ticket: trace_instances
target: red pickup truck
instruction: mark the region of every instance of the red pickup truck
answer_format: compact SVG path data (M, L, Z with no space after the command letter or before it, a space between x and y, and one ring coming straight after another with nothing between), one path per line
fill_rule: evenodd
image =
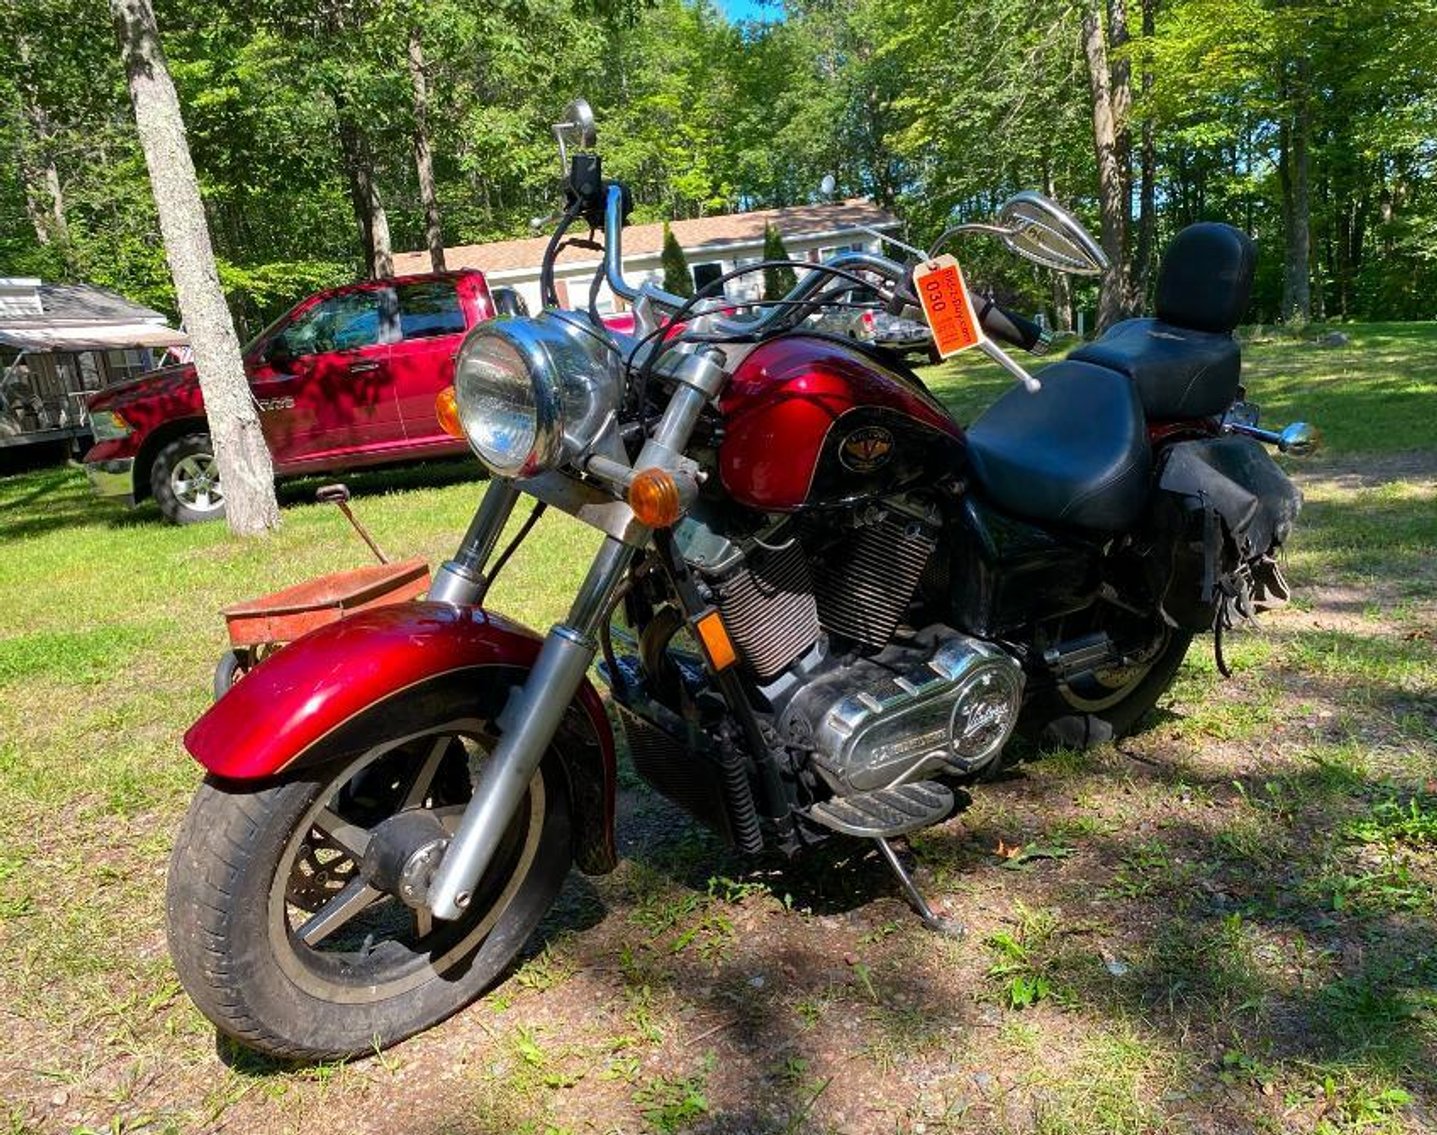
M302 301L258 335L244 350L245 366L278 474L298 474L465 453L468 445L444 433L436 420L435 397L453 378L454 356L467 329L495 314L495 303L480 271L460 271L365 282L321 292ZM123 498L132 505L152 495L166 519L181 524L221 517L225 508L194 365L183 365L155 371L101 391L88 402L96 443L83 458L92 484L99 495Z

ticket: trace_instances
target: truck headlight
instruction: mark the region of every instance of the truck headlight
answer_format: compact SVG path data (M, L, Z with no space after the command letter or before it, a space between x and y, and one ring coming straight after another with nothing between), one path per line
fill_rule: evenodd
M456 358L455 391L460 420L467 439L481 461L496 475L521 479L547 471L585 451L617 405L622 387L622 372L616 350L576 314L547 311L534 318L500 318L484 322L469 333Z
M118 411L97 411L90 414L89 423L96 442L122 439L133 433L133 428Z

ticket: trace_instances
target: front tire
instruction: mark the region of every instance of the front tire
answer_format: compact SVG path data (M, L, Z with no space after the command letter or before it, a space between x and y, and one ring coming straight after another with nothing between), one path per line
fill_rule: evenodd
M183 525L218 519L225 517L225 503L210 436L206 433L192 433L170 442L160 449L151 468L151 492L163 516L172 523Z
M552 752L535 777L463 919L442 923L369 886L363 875L364 835L398 812L429 810L451 833L494 738L489 723L474 716L473 702L450 698L452 705L429 707L439 724L408 735L379 737L369 749L282 777L258 791L208 778L195 796L171 857L167 901L170 950L183 985L204 1014L227 1036L272 1057L314 1060L369 1054L431 1027L469 1003L500 977L554 901L571 862L571 830L566 778Z

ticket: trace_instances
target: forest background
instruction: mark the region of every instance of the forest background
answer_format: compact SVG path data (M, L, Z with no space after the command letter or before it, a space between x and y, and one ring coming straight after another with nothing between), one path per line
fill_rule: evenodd
M558 194L551 126L570 97L583 94L596 108L606 172L633 187L639 220L675 219L813 201L824 173L835 173L842 195L869 195L901 216L913 241L931 240L950 217L982 220L1018 188L1047 190L1099 231L1117 266L1102 287L1105 322L1150 303L1157 253L1176 231L1195 220L1224 219L1254 234L1261 252L1250 320L1433 319L1437 299L1437 0L1077 0L853 0L794 0L761 8L765 19L732 21L707 0L318 0L239 0L224 4L157 0L157 17L182 104L224 285L242 334L250 334L310 290L387 270L389 252L529 235L529 218L550 213ZM87 0L0 0L0 274L96 282L171 312L175 302L107 8ZM1044 310L1063 327L1075 307L1098 308L1096 287L1076 289L979 241L959 249L971 273L1028 310Z

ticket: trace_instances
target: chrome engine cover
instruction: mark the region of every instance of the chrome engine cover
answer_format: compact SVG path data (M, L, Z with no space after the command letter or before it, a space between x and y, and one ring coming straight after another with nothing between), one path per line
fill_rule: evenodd
M1024 677L1020 663L997 647L943 628L936 644L923 651L910 646L892 646L877 656L842 666L814 680L792 699L782 717L787 734L810 747L818 770L837 792L863 792L939 773L964 775L976 772L995 760L1018 720Z

